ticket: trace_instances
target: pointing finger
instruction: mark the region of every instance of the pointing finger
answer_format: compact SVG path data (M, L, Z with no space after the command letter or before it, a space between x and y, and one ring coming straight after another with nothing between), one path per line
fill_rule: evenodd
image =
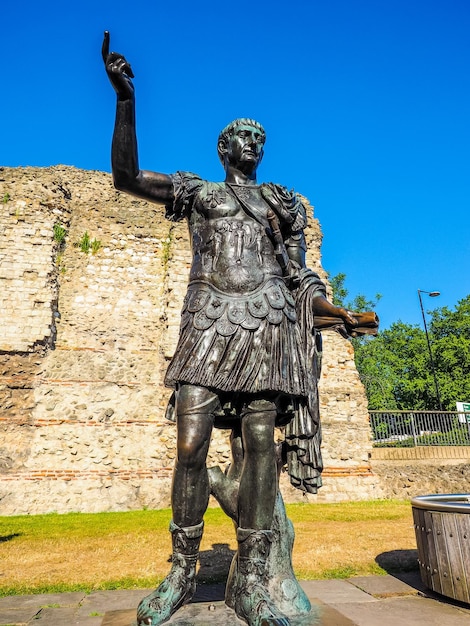
M109 55L110 35L109 31L104 31L104 37L102 47L102 57L104 62L106 63L108 55Z

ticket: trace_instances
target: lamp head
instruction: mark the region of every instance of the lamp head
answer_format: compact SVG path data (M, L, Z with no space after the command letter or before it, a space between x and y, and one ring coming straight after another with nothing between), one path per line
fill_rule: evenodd
M441 295L439 291L433 291L429 292L424 290L419 289L417 289L419 297L421 293L423 293L428 295L431 297L436 297Z

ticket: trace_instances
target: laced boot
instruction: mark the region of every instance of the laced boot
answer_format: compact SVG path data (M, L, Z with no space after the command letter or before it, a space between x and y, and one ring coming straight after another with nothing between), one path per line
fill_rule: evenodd
M267 590L266 569L266 562L269 555L272 539L272 530L258 530L237 528L238 552L236 580L234 593L231 599L231 603L237 615L250 626L289 626L290 622L286 616L277 609Z
M157 626L165 622L182 606L190 601L196 590L196 565L199 553L199 547L203 531L203 522L195 526L187 527L178 527L173 521L169 524L172 535L173 550L172 557L172 566L169 573L157 589L141 601L137 609L137 626Z

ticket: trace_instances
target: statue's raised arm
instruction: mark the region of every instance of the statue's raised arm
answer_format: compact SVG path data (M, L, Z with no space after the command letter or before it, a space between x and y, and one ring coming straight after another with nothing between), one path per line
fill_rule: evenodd
M147 200L157 202L168 202L173 200L173 187L171 179L168 175L139 169L135 117L135 97L132 79L134 75L129 63L123 55L115 52L109 52L110 37L109 32L105 30L102 48L102 56L107 74L117 95L116 117L112 145L112 169L114 184L116 188Z

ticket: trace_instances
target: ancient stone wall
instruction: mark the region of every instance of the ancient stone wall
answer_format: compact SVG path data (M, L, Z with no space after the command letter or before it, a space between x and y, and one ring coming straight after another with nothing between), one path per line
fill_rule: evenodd
M420 495L443 493L470 493L470 474L467 469L470 461L470 446L419 446L411 448L373 448L370 454L371 464L374 472L380 476L382 497L388 498L407 499Z
M168 506L172 467L175 453L175 427L164 418L170 391L161 383L177 339L180 310L188 275L189 257L186 225L164 221L163 207L140 201L115 191L109 174L59 166L48 168L0 168L0 223L4 233L0 245L0 410L0 514L118 510ZM313 500L330 501L381 496L380 480L371 470L368 454L371 448L366 398L355 368L351 344L333 332L324 333L323 371L320 387L324 446L324 486ZM321 232L317 221L312 218L307 233L310 266L325 277L320 260ZM215 431L208 464L228 464L230 455L225 431ZM284 475L281 482L286 500L302 500L305 496L289 486ZM94 250L83 252L86 232ZM66 228L66 238L61 242L60 228Z

